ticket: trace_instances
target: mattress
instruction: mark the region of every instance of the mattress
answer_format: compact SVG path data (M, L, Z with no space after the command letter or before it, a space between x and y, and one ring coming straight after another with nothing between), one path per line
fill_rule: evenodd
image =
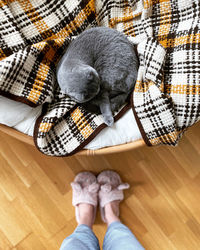
M142 138L141 134L139 130L132 110L130 109L111 127L107 127L102 130L93 140L84 147L86 149L94 149L92 150L99 149L105 147L118 145L138 140ZM33 108L23 103L14 101L0 95L0 123L16 129L21 132L30 136L33 136L35 123L37 119L40 115L42 110L42 105L35 108Z

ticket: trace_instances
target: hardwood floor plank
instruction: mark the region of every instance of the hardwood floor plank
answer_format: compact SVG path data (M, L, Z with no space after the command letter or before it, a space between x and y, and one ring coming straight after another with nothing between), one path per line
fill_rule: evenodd
M6 196L10 201L14 199L18 196L20 195L20 191L26 189L26 187L20 178L17 176L15 171L13 171L13 170L8 163L4 158L0 157L0 187Z
M39 237L37 237L32 233L30 234L23 240L21 242L17 244L16 249L19 250L28 250L26 249L35 250L45 250L46 248L47 247L43 245L38 238Z
M184 185L188 183L191 179L187 172L185 170L174 156L169 149L169 147L158 147L156 150L157 155L158 155L163 162L167 165L167 167L178 180L181 184L182 185Z
M36 182L29 188L29 192L24 192L23 194L24 200L29 207L39 220L48 233L50 237L62 228L65 224L65 219L64 215L60 212L56 205L52 200L50 197L51 195L52 194L47 191L49 190L44 189Z
M165 249L173 249L173 245L169 239L163 232L155 220L151 216L138 198L134 196L135 197L127 198L126 203L137 216L140 220L145 226L147 230L151 235L151 240L156 242L155 246L156 246L155 250L160 248L158 247L165 246ZM146 243L145 238L146 234L142 236L137 234L136 230L134 228L134 224L130 221L127 226L132 229L136 237L143 245L145 249L149 249L149 244L148 240ZM134 204L134 208L132 205L130 204Z
M28 224L28 221L24 220L24 218L20 217L12 203L6 199L2 192L0 192L0 205L1 203L0 210L0 229L12 245L13 246L17 245L20 241L24 239L29 233L30 235L31 230Z
M196 178L187 185L183 186L177 193L177 197L183 202L184 206L188 208L188 209L195 218L198 223L200 223L200 208L199 204L200 198L200 173Z
M66 181L65 185L69 191L66 193L66 197L59 192L57 188L57 185L48 178L42 168L35 162L34 162L29 165L29 169L32 174L37 181L38 183L43 189L48 191L49 197L56 205L59 211L64 215L66 220L70 220L73 215L74 217L74 213L72 207L71 209L72 203L72 191L70 188L70 182Z
M170 237L171 241L176 248L177 249L185 250L192 249L199 249L199 240L187 226L183 226L185 227L179 227L175 233L171 236Z
M0 250L10 250L12 247L12 245L8 239L2 231L1 229L0 231Z
M9 158L7 154L9 146L8 145L8 144L4 144L4 147L0 146L1 149L0 154L0 159L2 160L6 160L9 165L16 174L22 181L26 186L26 187L30 187L35 181L31 175L30 174L28 170L27 166L23 165L23 164L17 156L13 151L10 151L9 156Z

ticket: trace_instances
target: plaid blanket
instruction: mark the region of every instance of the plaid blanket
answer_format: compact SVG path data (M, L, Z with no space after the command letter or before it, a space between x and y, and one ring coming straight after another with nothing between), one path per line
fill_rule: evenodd
M54 1L44 0L0 0L0 94L15 100L26 103L31 106L43 105L43 110L35 125L34 138L35 144L42 153L54 156L64 156L73 154L81 149L105 127L102 116L90 113L61 92L56 80L55 73L56 66L71 40L87 28L98 26L105 26L116 29L124 33L137 48L140 64L136 85L128 104L121 108L115 115L115 120L119 119L128 108L132 107L134 113L143 137L147 145L157 145L161 144L176 145L185 130L190 126L198 121L200 116L200 110L199 106L200 100L200 4L199 0L95 0L58 0Z

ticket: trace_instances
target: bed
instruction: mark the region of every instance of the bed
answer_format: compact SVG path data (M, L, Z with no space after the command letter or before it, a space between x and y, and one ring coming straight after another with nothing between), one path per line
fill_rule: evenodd
M200 120L200 84L200 25L199 21L200 11L200 0L157 1L129 0L118 1L102 0L75 0L63 1L25 0L23 1L2 1L0 8L0 16L2 20L0 27L1 46L0 53L0 93L2 102L0 108L3 112L4 120L0 121L2 129L8 133L20 135L14 129L33 136L36 147L44 154L54 156L68 156L79 152L84 148L91 150L107 147L130 143L135 145L138 140L150 146L163 145L177 145L185 131ZM115 125L111 128L106 128L101 116L88 112L80 105L66 97L60 90L56 82L55 71L57 63L72 39L86 29L98 26L104 26L116 29L125 34L132 44L136 46L139 59L139 66L138 75L134 90L127 104L115 113ZM10 115L15 106L20 111L17 116ZM9 99L18 103L8 104ZM10 104L12 110L8 112ZM20 107L25 111L22 113ZM29 120L31 126L27 125Z

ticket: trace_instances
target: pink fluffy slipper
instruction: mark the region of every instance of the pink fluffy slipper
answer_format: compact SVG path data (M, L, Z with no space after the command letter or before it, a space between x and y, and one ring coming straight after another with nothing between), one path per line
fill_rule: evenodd
M96 176L90 172L82 172L77 175L76 176L74 180L71 184L73 192L73 196L72 201L73 206L75 206L75 210L76 218L77 222L80 223L79 216L78 204L83 203L85 203L93 205L95 209L93 221L94 222L96 215L96 210L98 202L98 195L99 185L97 182Z
M97 178L97 181L100 185L99 197L100 209L101 216L103 221L106 222L105 217L105 213L104 208L106 204L116 200L121 201L125 198L124 197L123 190L129 188L129 184L127 183L122 183L121 179L119 175L119 174L114 171L108 170L107 170L100 173ZM119 216L119 214L116 215Z

